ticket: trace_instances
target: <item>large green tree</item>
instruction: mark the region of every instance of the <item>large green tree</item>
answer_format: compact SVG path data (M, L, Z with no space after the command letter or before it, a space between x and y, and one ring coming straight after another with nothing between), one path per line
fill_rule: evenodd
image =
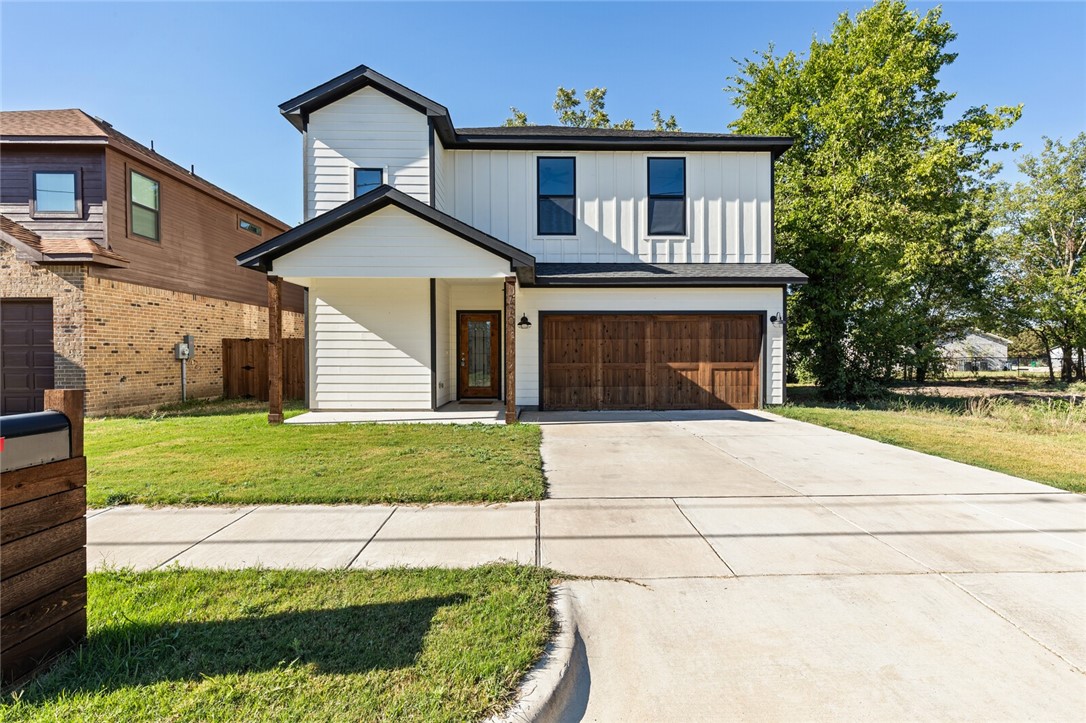
M1047 139L1039 156L1026 155L1017 165L1025 180L1004 189L1000 205L1001 232L998 238L1001 262L997 270L998 288L997 298L1001 303L1005 327L1015 332L1030 331L1040 338L1047 352L1054 348L1062 350L1061 379L1086 378L1082 355L1086 342L1086 133L1081 133L1069 143Z
M799 369L808 371L828 398L854 398L869 395L901 368L913 368L922 378L938 359L938 344L976 322L993 258L987 235L996 166L990 159L991 151L1006 147L994 137L1020 117L1020 108L971 107L956 119L947 119L948 104L955 95L941 87L937 74L957 57L946 49L956 36L936 8L921 16L901 2L882 0L854 15L840 14L828 39L813 39L804 58L792 51L780 56L772 48L741 62L729 88L742 115L731 127L739 133L793 136L795 144L776 164L776 234L778 258L809 274L811 282L792 296L789 307L790 350Z
M559 86L552 106L561 125L570 127L595 128L635 129L635 122L629 118L616 123L612 122L606 110L606 100L607 88L601 87L590 88L584 92L584 99L578 98L576 89L569 89ZM657 108L651 116L655 130L672 132L681 130L673 114L665 119ZM503 126L512 127L534 125L529 121L527 114L514 107L510 107L511 116L504 121Z

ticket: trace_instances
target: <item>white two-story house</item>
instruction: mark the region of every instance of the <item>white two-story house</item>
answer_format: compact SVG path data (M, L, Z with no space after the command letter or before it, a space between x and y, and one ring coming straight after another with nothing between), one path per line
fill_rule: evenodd
M311 410L428 410L467 400L504 400L507 421L524 407L547 410L755 408L785 400L785 296L789 286L806 282L804 274L775 260L773 221L774 161L791 146L789 138L544 126L455 128L448 109L362 65L281 105L281 112L303 134L305 223L238 256L238 263L307 288L308 404Z

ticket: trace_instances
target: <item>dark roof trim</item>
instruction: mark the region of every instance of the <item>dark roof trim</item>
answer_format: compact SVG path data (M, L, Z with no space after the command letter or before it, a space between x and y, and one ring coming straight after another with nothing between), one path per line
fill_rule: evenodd
M283 103L279 107L282 114L299 130L303 129L309 114L357 91L367 87L372 87L428 116L445 118L451 131L452 127L449 112L445 107L394 81L364 65L359 66L337 77Z
M740 151L771 152L774 160L791 147L793 139L784 137L736 136L727 134L676 133L672 136L629 136L617 131L612 135L597 131L581 133L573 131L550 134L527 130L521 133L503 128L501 133L470 129L460 132L454 127L448 108L384 76L365 65L359 66L280 105L280 112L300 131L306 130L311 113L364 88L371 87L403 103L430 118L444 149L513 150L591 150L700 151Z
M509 260L514 270L520 267L534 268L535 260L533 256L425 204L387 185L382 185L375 189L236 256L238 265L265 271L271 270L273 260L388 206L393 205L501 257Z
M667 264L629 263L612 263L594 264L590 263L562 264L540 263L536 267L534 286L541 287L768 287L806 284L808 277L787 264L714 263Z

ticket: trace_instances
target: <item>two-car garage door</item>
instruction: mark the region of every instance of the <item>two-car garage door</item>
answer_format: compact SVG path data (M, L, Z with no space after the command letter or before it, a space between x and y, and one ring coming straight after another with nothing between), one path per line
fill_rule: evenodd
M552 410L605 409L745 409L758 407L763 324L761 315L721 313L683 314L551 314L542 317L542 408Z

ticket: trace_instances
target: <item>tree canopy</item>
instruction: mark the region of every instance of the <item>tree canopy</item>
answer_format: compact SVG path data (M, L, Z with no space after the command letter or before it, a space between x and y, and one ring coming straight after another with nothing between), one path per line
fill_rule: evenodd
M594 128L635 129L635 122L631 119L625 119L616 123L612 122L606 110L606 101L607 87L594 87L585 91L583 100L577 96L577 89L559 86L552 106L560 124L569 127ZM682 131L673 114L665 119L659 109L655 109L651 117L655 130L671 132ZM511 116L504 121L503 126L512 127L535 125L529 121L527 114L514 107L510 107Z
M937 75L957 57L947 49L955 36L937 7L920 16L898 0L882 0L854 15L840 14L828 39L813 39L804 58L792 51L778 56L772 47L740 63L729 88L742 115L730 126L738 133L792 136L796 144L776 163L776 256L810 275L810 283L791 296L789 307L790 352L800 372L809 374L830 398L864 397L902 367L915 368L920 377L937 361L939 344L973 324L982 310L994 256L989 231L996 164L989 158L992 151L1009 147L995 138L1018 119L1021 107L974 107L948 121L948 104L956 95L942 87Z

